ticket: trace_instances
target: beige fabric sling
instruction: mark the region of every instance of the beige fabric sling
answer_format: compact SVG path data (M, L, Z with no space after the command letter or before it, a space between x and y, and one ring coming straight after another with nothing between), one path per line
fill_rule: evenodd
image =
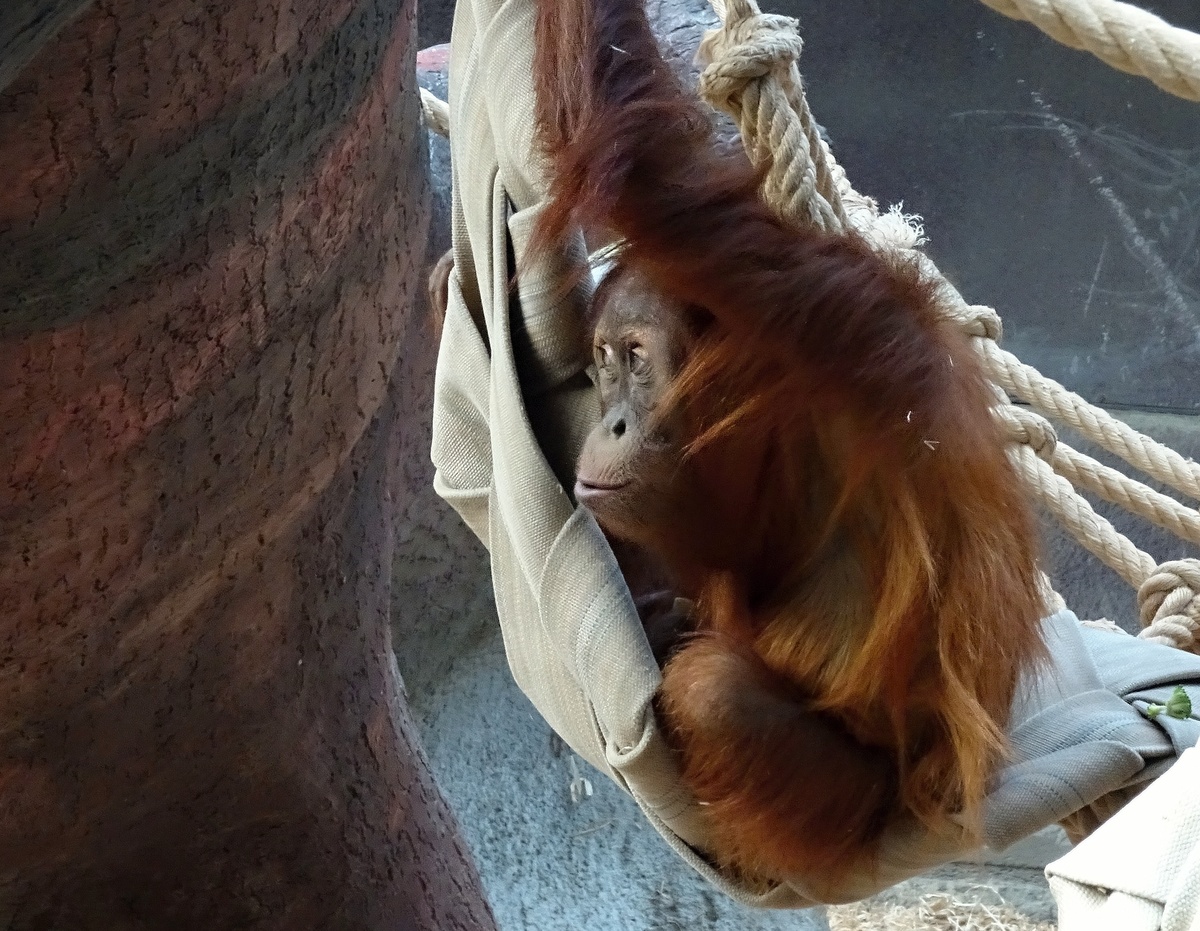
M433 449L437 490L458 512L489 549L498 614L510 667L517 684L574 751L629 792L665 841L713 884L747 904L782 908L856 899L967 852L962 838L898 832L887 840L877 872L849 877L835 888L818 888L800 876L764 891L747 888L716 872L696 851L705 841L704 812L682 785L649 703L661 679L615 559L594 520L568 496L575 457L599 410L587 370L591 342L583 324L586 285L557 297L586 259L581 237L561 255L530 260L524 251L545 192L544 175L533 147L532 45L534 0L459 0L455 15L449 94L453 183L452 224L455 265L436 376ZM1049 619L1056 665L1044 679L1027 683L1013 720L1018 761L997 780L997 793L988 815L988 841L1000 848L1124 786L1149 778L1174 759L1177 749L1168 732L1140 715L1124 698L1141 688L1151 699L1177 681L1200 682L1200 659L1159 647L1172 661L1164 679L1155 672L1157 661L1117 651L1121 691L1096 661L1096 631L1082 631L1069 611ZM1185 746L1200 740L1200 725L1190 723ZM516 265L523 269L518 288L508 287ZM1131 650L1155 647L1126 637Z
M1079 846L1047 867L1046 874L1059 908L1059 931L1195 931L1200 928L1200 787L1200 749L1186 750L1176 765Z

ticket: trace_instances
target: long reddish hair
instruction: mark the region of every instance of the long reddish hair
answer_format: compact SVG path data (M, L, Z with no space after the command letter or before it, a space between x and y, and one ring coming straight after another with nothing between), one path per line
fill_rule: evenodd
M689 461L706 493L695 504L725 544L716 555L679 549L661 555L699 599L703 631L666 669L660 707L683 755L685 779L710 807L724 859L739 866L779 875L850 868L895 815L907 814L937 826L957 812L976 818L991 774L1005 751L1004 728L1019 675L1042 654L1036 525L991 409L994 395L965 336L939 311L935 292L912 261L877 255L861 238L793 226L776 216L758 195L758 176L745 159L718 151L708 114L663 61L640 3L635 0L544 0L538 4L536 74L538 136L553 168L552 199L540 222L538 243L553 243L576 223L623 238L622 265L683 305L702 308L707 320L668 401L686 426ZM697 683L711 691L729 678L811 716L778 731L769 748L734 714L724 732L696 719ZM815 743L847 758L838 773L811 759ZM840 603L830 573L849 573Z

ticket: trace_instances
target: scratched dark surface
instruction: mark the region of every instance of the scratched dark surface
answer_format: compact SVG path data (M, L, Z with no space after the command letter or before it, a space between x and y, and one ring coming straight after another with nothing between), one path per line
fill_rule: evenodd
M1006 320L1006 347L1091 400L1106 405L1200 413L1200 105L1171 97L1143 79L1121 74L1088 55L1062 47L1028 24L1005 19L974 0L931 0L905 5L886 0L762 0L763 8L800 17L806 46L801 65L814 111L833 139L836 153L860 190L924 215L932 256L971 301L994 305ZM430 2L421 9L422 46L448 39L452 2ZM1200 30L1200 6L1193 0L1163 0L1146 6L1176 25Z
M1200 105L1172 97L1141 78L1121 74L1086 54L1062 47L1028 24L1012 21L968 0L928 0L919 4L896 4L881 0L846 0L838 4L793 0L774 4L779 11L800 16L807 45L802 62L814 111L831 133L837 153L858 187L885 202L901 201L925 217L932 255L970 300L994 305L1006 320L1007 348L1094 401L1106 405L1200 411L1200 276L1197 237L1200 226ZM1178 26L1200 29L1200 7L1192 0L1154 3L1154 11Z

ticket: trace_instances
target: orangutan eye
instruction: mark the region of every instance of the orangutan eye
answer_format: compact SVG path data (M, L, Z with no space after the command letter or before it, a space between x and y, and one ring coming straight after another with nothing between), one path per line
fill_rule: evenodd
M635 373L644 373L650 370L650 361L649 356L642 344L634 343L629 346L630 360L630 369Z
M609 344L601 342L597 342L594 347L594 360L597 368L601 370L610 369L614 362L614 352Z

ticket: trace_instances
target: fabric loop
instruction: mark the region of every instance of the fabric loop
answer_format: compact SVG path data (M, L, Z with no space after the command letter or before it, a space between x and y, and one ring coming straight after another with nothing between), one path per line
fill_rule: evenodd
M449 108L446 102L442 101L424 87L419 89L422 107L422 111L426 125L430 130L441 136L448 138L450 130L449 121Z

